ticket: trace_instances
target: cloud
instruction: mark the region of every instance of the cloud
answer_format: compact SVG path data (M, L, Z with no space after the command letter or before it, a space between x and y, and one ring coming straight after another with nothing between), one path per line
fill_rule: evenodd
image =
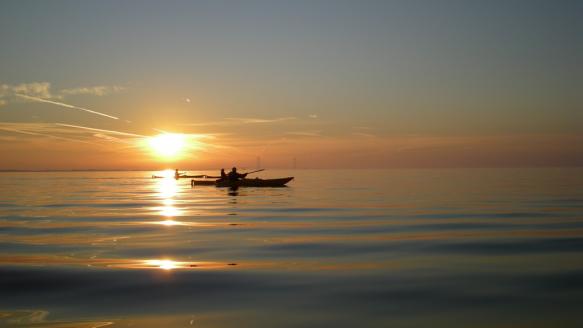
M31 83L11 84L0 84L0 106L8 104L8 101L18 99L24 99L30 101L40 101L37 99L50 100L61 100L69 96L80 95L103 96L121 92L127 89L118 85L110 86L102 86L80 87L66 89L62 89L54 93L51 90L51 82L29 82Z
M247 118L235 117L225 118L225 121L215 121L195 123L185 123L179 125L188 126L195 126L199 127L206 126L230 126L234 125L255 124L265 124L282 122L297 119L294 117L290 117L268 118L270 119L262 118Z
M126 90L125 88L120 86L115 85L113 86L103 86L81 87L66 89L59 90L59 94L63 96L76 95L86 95L103 96L122 92Z
M238 122L244 124L254 124L271 123L287 121L297 119L294 117L285 117L269 119L255 118L238 118L234 117L236 118L226 118L226 120Z
M16 94L16 96L29 100L39 102L47 103L67 108L71 109L75 109L102 116L117 120L120 118L113 116L103 113L95 111L85 108L68 104L61 102L54 101L37 97L27 95L23 94Z
M10 132L45 138L46 137L53 139L90 144L100 146L106 146L100 141L109 143L113 142L133 146L137 144L136 141L144 139L146 136L132 133L112 130L99 129L95 128L59 123L24 123L0 122L0 131Z
M51 87L49 82L34 82L30 83L25 83L14 85L4 84L0 85L0 97L7 97L12 96L16 94L23 94L28 96L44 98L51 98L50 87Z
M6 123L0 123L0 130L10 132L29 135L47 137L54 139L56 139L75 142L79 142L87 144L94 144L84 140L55 135L53 134L45 133L46 125L42 124L38 124L36 127L32 124Z
M353 132L352 135L360 137L366 137L371 138L376 136L374 135L369 133L357 132Z
M321 136L321 132L319 131L290 131L292 132L287 132L284 134L289 135L295 136L314 137L319 137Z
M91 131L102 132L119 135L134 137L145 137L142 135L136 134L118 131L101 129L82 126L68 124L60 123L55 123L55 125L59 126L72 128Z
M307 116L312 119L317 119L318 117L318 115L316 114L311 114Z

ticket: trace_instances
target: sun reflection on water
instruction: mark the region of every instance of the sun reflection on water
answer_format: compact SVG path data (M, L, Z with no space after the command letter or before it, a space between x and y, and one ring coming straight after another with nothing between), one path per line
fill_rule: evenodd
M158 191L157 196L162 199L163 206L159 208L159 215L169 218L182 215L181 211L175 206L175 198L179 191L178 181L174 179L168 178L163 179L159 179L157 182L157 189Z
M170 270L178 268L181 264L178 262L170 260L148 260L144 262L146 265L154 267L158 267L161 269L166 270Z
M160 179L157 181L159 185L157 185L159 197L163 199L168 199L173 197L177 194L178 190L178 183L176 180L167 178L168 179Z
M167 226L186 225L182 222L177 221L170 219L166 220L165 220L157 222L155 223Z
M163 207L162 207L159 213L161 215L165 217L174 217L179 216L181 215L181 211L177 208L173 206L165 206Z

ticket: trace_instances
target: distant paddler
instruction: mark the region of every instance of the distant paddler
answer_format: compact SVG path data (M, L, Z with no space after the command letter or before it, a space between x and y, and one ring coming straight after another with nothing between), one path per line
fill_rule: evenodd
M241 174L237 172L237 168L235 167L233 167L231 171L227 174L227 179L231 182L235 182L245 178L249 173L247 173Z
M237 172L237 168L233 167L231 171L227 174L223 167L220 172L220 176L201 175L197 176L184 176L177 173L180 178L189 177L211 179L218 179L215 181L210 182L212 183L219 183L224 182L235 183L239 181L245 180L246 176L249 174L260 172L266 169L261 169L241 174ZM203 182L207 185L207 181L203 181L197 180L192 179L191 182L191 186L197 185L195 184Z

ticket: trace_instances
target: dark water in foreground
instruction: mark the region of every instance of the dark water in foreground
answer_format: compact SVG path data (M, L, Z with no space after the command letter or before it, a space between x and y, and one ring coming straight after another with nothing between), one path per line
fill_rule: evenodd
M583 327L583 169L470 170L309 171L269 172L263 176L297 176L289 188L241 189L236 193L212 187L190 187L189 181L149 180L150 172L33 173L0 173L0 326L69 327L402 327Z

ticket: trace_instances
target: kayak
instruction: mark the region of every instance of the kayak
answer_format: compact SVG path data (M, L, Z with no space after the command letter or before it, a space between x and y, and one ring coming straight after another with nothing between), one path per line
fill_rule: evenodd
M262 179L258 178L252 179L244 179L236 181L227 181L229 180L221 181L217 181L216 184L217 187L283 187L294 178L292 177L285 177L287 178L269 179Z
M191 180L191 185L194 186L215 186L216 184L216 180L211 179L197 180L193 180L195 179Z
M192 180L190 185L195 186L197 185L202 186L206 186L213 185L217 187L283 187L294 178L292 177L285 177L287 178L269 179L262 179L258 178L252 179L244 179L236 181L232 181L198 180Z
M206 176L204 175L181 175L177 178L174 176L170 177L175 179L192 178L202 178ZM161 176L152 175L152 178L156 179L160 179L167 178L169 177Z

